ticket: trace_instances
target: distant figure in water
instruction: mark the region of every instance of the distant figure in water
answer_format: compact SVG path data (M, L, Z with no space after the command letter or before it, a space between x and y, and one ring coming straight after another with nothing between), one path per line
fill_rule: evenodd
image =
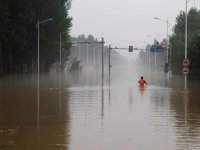
M143 78L143 76L141 76L141 78L138 82L140 86L140 87L144 87L144 84L149 85L147 83Z

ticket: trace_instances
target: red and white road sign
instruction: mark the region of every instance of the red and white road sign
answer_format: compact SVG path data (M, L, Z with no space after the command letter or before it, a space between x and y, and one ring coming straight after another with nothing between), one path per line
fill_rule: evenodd
M188 75L189 71L190 71L189 68L185 67L182 69L182 73L185 75Z
M189 59L183 59L182 66L183 64L184 68L188 67L190 64L190 63Z

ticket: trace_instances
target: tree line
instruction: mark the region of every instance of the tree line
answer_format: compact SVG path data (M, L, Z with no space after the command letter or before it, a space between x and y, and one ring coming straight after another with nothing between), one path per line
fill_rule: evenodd
M12 74L32 73L37 72L38 48L37 42L38 38L38 30L37 25L38 21L45 20L51 18L54 20L44 23L40 23L40 72L47 72L50 68L52 64L59 60L59 37L60 33L66 32L66 34L62 34L62 44L63 60L64 62L69 54L69 49L70 45L68 41L69 41L69 35L70 27L72 26L71 22L72 18L70 17L68 12L71 6L71 0L13 0L4 0L0 2L0 62L0 76Z
M190 70L189 77L194 78L198 77L200 74L200 22L200 11L195 8L191 8L188 13L187 15L188 23L187 28L188 32L187 53L188 59L190 60L190 64L189 68ZM169 38L169 50L168 56L170 65L170 69L171 69L173 73L181 75L182 73L182 69L183 67L182 62L185 57L185 14L186 16L185 12L180 12L180 13L176 18L176 22L173 28L173 31ZM158 66L164 71L165 56L167 54L157 53L157 61L162 65ZM139 57L139 59L143 62L145 62L148 56L148 51L151 49L147 48L152 45L148 45L146 49L146 51L141 51ZM154 59L154 55L152 52L150 56L152 60ZM151 61L150 65L153 69L154 62Z
M83 69L88 65L93 67L100 68L102 64L102 48L101 39L99 39L95 38L92 34L90 34L87 36L83 34L82 34L77 37L71 37L71 41L76 43L77 42L81 42L78 44L72 45L72 47L70 53L70 57L75 58L76 58L77 61L79 61L79 65L83 67ZM113 50L111 50L111 54L110 56L111 62L113 66L118 65L124 61L124 59L117 51ZM104 49L103 53L104 61L104 65L106 66L108 65L109 53L108 46L104 44ZM88 44L86 43L80 43L83 42L88 42Z
M0 1L0 74L0 76L18 73L33 73L37 72L38 49L37 40L37 22L51 18L54 20L40 24L40 72L47 72L55 62L59 61L59 38L60 34L66 32L66 34L62 34L62 61L64 62L68 59L70 46L71 46L69 32L72 25L71 21L72 19L68 12L71 6L71 0L17 0L13 1L9 0ZM171 68L174 73L181 73L182 67L182 60L184 59L185 31L185 15L188 16L188 57L191 61L190 68L190 74L195 76L200 75L200 15L200 11L192 7L188 13L182 12L176 17L176 23L173 28L173 33L169 39L170 43L169 47L169 51L171 51ZM86 38L82 35L78 40L98 41L93 36L89 36Z
M188 15L187 16L188 22L187 28L188 32L188 44L187 51L188 57L191 63L190 66L190 75L192 76L196 76L200 75L200 49L200 11L195 8L191 8L188 14L185 14L185 12L181 12L177 17L176 19L176 23L173 29L173 33L170 38L170 48L172 52L172 58L171 63L172 71L176 73L181 73L182 67L182 62L185 57L185 15Z

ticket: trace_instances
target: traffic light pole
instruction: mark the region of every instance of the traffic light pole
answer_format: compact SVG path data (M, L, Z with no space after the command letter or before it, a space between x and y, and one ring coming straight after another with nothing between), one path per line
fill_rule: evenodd
M111 54L111 50L114 49L127 50L129 50L129 52L133 52L133 50L140 50L142 49L133 48L133 46L129 46L129 48L117 48L119 47L112 48L110 44L108 49L109 51L109 59L108 57L109 61L108 63L109 73L109 79L108 77L109 86L110 88L111 78L111 64L110 60Z
M109 88L110 86L111 79L110 76L111 71L110 73L111 65L110 60L111 50L111 46L109 44L109 50L108 48L109 52L109 60L108 64L109 70L109 80L108 78L109 82Z
M103 37L101 42L102 46L102 89L104 85L104 56L103 52L104 48L104 39Z
M84 43L89 44L98 43L102 45L102 89L104 85L104 53L103 55L104 47L104 42L105 44L104 39L103 37L101 42L91 42L85 41L81 42L77 41L79 42L72 42L72 44L77 44ZM80 51L80 48L79 49ZM79 57L79 59L80 59L80 58ZM79 72L80 72L80 71L79 70Z
M185 17L185 59L187 59L187 35L188 37L187 32L187 14L188 16L187 11L187 6L188 0L186 0L186 4ZM186 90L187 86L187 75L184 75L184 87Z

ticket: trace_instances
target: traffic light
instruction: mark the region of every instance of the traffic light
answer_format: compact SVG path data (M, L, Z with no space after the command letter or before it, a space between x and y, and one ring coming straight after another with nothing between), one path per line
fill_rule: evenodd
M133 52L133 46L129 46L129 50L128 48L129 52Z

